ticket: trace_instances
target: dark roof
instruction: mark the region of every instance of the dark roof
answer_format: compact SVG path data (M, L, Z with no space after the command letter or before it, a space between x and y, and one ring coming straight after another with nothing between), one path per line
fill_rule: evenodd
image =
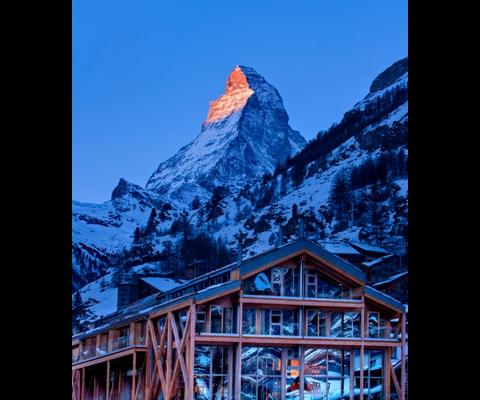
M240 287L240 280L229 281L222 284L214 284L195 293L195 285L202 283L237 268L237 263L233 263L226 266L210 272L180 285L161 294L154 294L138 301L95 322L103 325L88 331L77 334L73 338L82 338L103 330L107 327L120 326L143 315L146 315L153 310L158 311L164 306L170 306L178 302L191 298L200 299L220 294L236 286ZM341 258L327 251L318 244L306 239L302 238L243 260L240 266L240 276L247 274L266 264L302 250L307 250L349 275L365 284L365 273L360 269L345 261Z
M364 283L366 278L365 274L362 270L339 257L327 251L318 244L303 238L284 245L266 252L247 260L243 261L240 267L240 274L241 276L251 272L264 265L275 261L275 259L282 258L301 250L308 250L336 267L347 274L352 276Z
M369 286L365 286L365 294L376 300L377 300L388 305L399 312L405 312L405 306L399 301L390 296L375 289Z
M375 287L378 287L388 283L394 282L408 275L408 271L403 271L405 272L402 272L392 275L386 279L380 282L375 283L371 286Z

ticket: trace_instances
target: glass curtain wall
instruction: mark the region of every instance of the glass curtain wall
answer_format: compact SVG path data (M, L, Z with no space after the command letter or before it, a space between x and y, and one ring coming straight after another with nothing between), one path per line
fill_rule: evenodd
M230 348L219 346L196 346L194 360L194 399L199 400L226 400L230 398L229 393L229 378Z
M375 350L364 350L364 400L384 400L383 391L383 381L384 377L383 364L383 359L384 355L383 351ZM359 399L360 387L360 353L357 349L354 353L354 367L355 399Z
M304 362L304 400L334 400L348 398L350 394L350 353L348 350L334 349L317 348L313 349L305 349Z
M257 274L249 278L244 281L244 293L248 295L267 295L293 297L299 297L299 277L298 268L284 267L275 267Z

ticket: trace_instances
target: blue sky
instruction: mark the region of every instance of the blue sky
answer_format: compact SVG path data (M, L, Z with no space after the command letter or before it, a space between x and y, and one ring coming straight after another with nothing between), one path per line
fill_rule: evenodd
M102 202L110 199L111 192L121 177L143 186L158 165L199 134L202 122L206 118L210 101L222 94L228 74L237 64L248 65L254 68L279 90L290 118L290 125L309 139L341 118L344 112L367 94L371 81L385 68L408 54L408 15L407 0L316 0L306 1L258 0L233 1L217 0L73 0L72 31L72 114L73 199L88 202Z

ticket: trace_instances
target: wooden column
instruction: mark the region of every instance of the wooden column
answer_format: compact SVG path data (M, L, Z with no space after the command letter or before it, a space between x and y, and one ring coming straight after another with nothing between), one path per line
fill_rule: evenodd
M405 352L406 340L406 314L402 312L401 319L402 338L401 341L402 341L401 348L401 380L400 385L401 387L400 400L405 400L406 373L406 360L405 356L406 356Z
M133 354L132 369L132 376L131 395L131 400L136 400L136 383L137 369L136 362L137 354L135 350Z
M352 348L350 354L350 400L354 400L354 381L355 377L354 370L354 352L355 352L354 348Z
M195 336L196 314L196 305L191 303L190 308L190 329L189 336L190 334L189 343L189 356L187 360L188 364L187 363L187 368L189 371L189 383L188 381L189 388L188 392L190 393L190 399L188 400L193 400L194 388L194 363L195 341ZM189 334L186 331L185 334Z
M135 322L133 322L130 324L129 333L129 346L131 346L135 345Z
M148 332L148 324L151 320L147 320L145 327L145 341L147 352L146 350L145 371L145 400L151 400L151 391L150 387L151 385L150 381L151 373L151 359L150 340L150 336Z
M108 360L107 363L106 380L106 400L109 400L110 398L110 360Z
M324 313L325 317L325 332L326 336L331 336L331 312L326 312ZM323 312L322 310L321 312Z
M93 398L94 400L98 399L98 384L96 375L94 373L93 378Z
M306 255L302 255L300 263L299 274L299 297L303 297L302 298L306 297L304 291L304 263L306 259Z
M236 374L235 377L235 388L234 399L238 399L239 400L241 397L241 362L242 348L242 344L240 341L237 346L236 368L235 369Z
M101 335L99 334L97 335L96 336L96 345L95 354L98 355L99 355L99 351L101 346Z
M84 400L85 394L85 368L82 368L81 381L81 387L80 400Z
M243 303L242 299L243 295L243 291L241 288L239 295L239 303L238 322L238 331L240 338L243 334Z
M391 348L387 348L385 351L384 356L385 357L384 364L384 380L385 384L384 391L385 399L390 400L390 396L391 376L390 374L391 370L390 366L391 362Z
M108 342L107 349L109 353L112 352L113 348L113 338L114 332L113 330L109 330L108 333Z
M166 382L171 382L172 370L171 371L172 346L172 332L170 328L169 329L170 325L169 318L167 318L165 323L164 330L166 329L167 339L167 348L166 361L167 359L166 366ZM163 332L159 332L160 338ZM163 348L159 350L161 350L162 354L163 352Z
M361 336L360 359L360 400L364 400L364 351L365 329L365 317L366 313L365 308L364 306L361 310ZM363 294L362 297L362 303L365 307L365 298Z
M304 357L305 347L304 345L300 345L300 361L299 380L299 389L300 399L304 399L304 384L305 380L304 375Z

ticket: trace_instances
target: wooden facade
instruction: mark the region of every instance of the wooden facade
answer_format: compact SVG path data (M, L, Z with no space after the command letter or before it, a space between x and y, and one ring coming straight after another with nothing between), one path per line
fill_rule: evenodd
M354 400L406 398L405 348L406 344L405 309L400 302L365 285L365 273L309 241L301 239L223 269L221 282L204 288L200 279L149 300L148 307L132 306L102 326L75 336L72 341L72 400L241 399L328 399L338 398ZM396 347L402 348L400 380L395 373L390 358Z

